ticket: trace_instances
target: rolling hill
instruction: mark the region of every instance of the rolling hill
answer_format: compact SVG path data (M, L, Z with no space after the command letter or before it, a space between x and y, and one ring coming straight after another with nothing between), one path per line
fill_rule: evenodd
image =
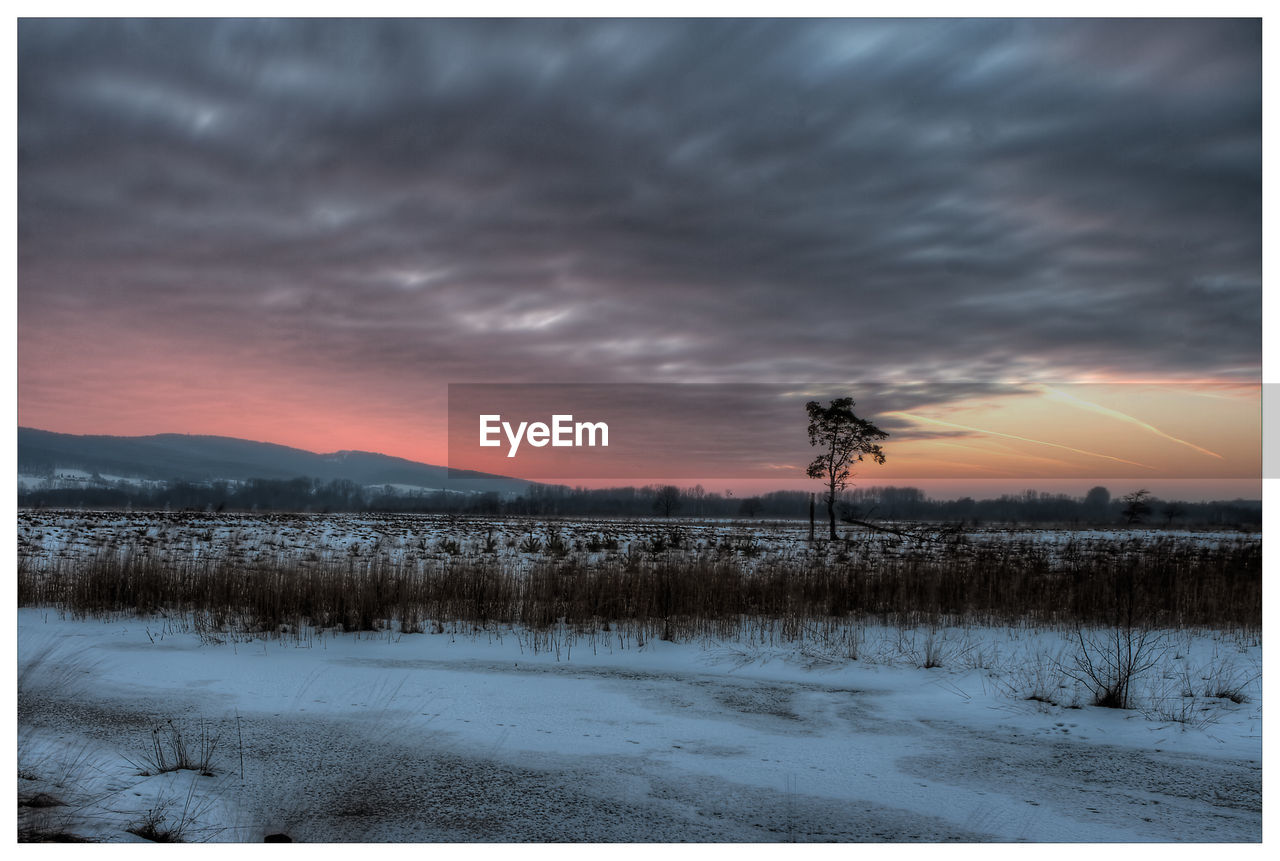
M469 471L452 471L447 468L371 452L345 451L323 454L275 444L221 436L170 434L139 436L72 435L22 427L18 428L18 471L20 475L50 475L62 470L75 470L105 476L163 481L178 480L196 482L226 480L312 478L324 480L345 479L363 486L390 485L471 492L519 493L533 484L524 480Z

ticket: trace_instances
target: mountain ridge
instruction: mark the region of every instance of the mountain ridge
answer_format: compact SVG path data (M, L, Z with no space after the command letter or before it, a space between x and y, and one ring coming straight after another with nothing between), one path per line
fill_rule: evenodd
M321 453L275 443L215 435L167 433L137 436L67 434L20 426L18 430L18 472L41 475L60 469L76 469L94 474L163 481L196 481L310 478L324 480L350 480L362 486L387 484L475 492L518 493L534 484L528 480L449 468L384 454L353 449Z

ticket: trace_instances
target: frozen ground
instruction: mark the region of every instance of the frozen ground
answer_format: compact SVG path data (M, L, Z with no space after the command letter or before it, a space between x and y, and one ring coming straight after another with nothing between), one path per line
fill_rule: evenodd
M140 839L126 830L150 818L192 840L258 841L276 832L304 841L1256 841L1261 839L1261 650L1256 640L1222 635L1172 635L1143 695L1146 702L1227 662L1246 684L1246 701L1193 699L1191 720L1164 719L1150 708L1125 711L1079 706L1080 691L1060 690L1058 706L1027 700L1038 668L1071 645L1063 632L981 629L943 631L942 667L919 669L916 632L869 630L858 662L799 650L724 644L561 642L533 653L531 638L517 634L353 635L213 642L163 620L71 621L43 609L18 612L19 702L19 825L40 833L111 841ZM139 776L154 730L171 720L197 748L201 721L218 740L209 777L191 771Z
M653 548L656 541L686 553L732 554L748 565L752 559L785 559L838 553L841 548L828 542L807 543L808 523L797 521L750 522L729 520L580 518L562 519L468 517L414 514L350 514L234 513L20 510L18 517L18 552L36 566L108 552L147 552L188 557L212 556L240 562L293 556L304 564L324 559L380 556L414 562L450 556L494 556L508 562L526 565L545 558L550 540L563 540L566 549L595 560ZM961 537L964 543L998 545L1026 552L1072 550L1111 554L1117 545L1175 542L1183 546L1216 546L1238 542L1259 543L1262 535L1237 531L1129 528L1105 529L1069 529L969 526ZM941 552L943 544L922 544L897 536L841 525L841 534L853 537L860 553L894 555L903 552Z

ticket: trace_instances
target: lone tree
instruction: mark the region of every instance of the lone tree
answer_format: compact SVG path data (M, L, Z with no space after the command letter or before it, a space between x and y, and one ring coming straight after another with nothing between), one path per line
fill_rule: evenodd
M815 400L805 404L809 419L808 430L810 444L822 451L808 466L807 475L811 478L823 480L826 485L824 496L829 518L830 540L837 539L835 505L838 494L846 488L854 465L869 456L878 464L885 463L885 456L877 440L887 439L888 435L870 422L856 416L853 411L854 402L852 398L837 398L825 407Z

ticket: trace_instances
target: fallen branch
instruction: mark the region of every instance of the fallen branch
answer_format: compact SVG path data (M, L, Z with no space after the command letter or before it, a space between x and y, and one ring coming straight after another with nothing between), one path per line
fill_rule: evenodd
M923 529L910 530L904 529L899 529L872 522L849 517L844 517L843 522L868 528L875 531L913 540L935 543L944 541L957 535L963 534L963 527L962 523L945 524L930 533Z

